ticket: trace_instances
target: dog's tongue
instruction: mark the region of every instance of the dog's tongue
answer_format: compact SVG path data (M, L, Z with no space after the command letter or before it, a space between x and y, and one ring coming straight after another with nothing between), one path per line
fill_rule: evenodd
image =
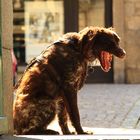
M111 67L112 55L109 53L105 51L102 51L101 54L101 63L102 69L106 72L108 72L109 71Z

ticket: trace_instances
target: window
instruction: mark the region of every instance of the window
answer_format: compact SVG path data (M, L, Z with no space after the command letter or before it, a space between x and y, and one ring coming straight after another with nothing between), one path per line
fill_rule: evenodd
M37 55L45 48L51 43L56 40L63 34L64 30L64 18L63 20L64 16L63 10L64 12L63 5L63 0L42 0L38 1L32 0L14 0L13 4L14 10L14 51L18 61L18 64L23 65L29 62L33 57Z

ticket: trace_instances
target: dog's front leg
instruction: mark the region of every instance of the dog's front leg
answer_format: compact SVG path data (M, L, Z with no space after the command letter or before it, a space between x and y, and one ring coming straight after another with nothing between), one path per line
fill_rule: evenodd
M73 93L65 92L65 95L67 104L67 108L70 118L70 119L72 123L72 124L76 130L77 133L80 134L88 134L84 132L81 126L80 119L80 118L77 102L77 93Z
M59 103L58 116L59 124L64 135L65 134L72 134L69 130L67 123L68 116L67 115L66 107L64 103L64 100Z

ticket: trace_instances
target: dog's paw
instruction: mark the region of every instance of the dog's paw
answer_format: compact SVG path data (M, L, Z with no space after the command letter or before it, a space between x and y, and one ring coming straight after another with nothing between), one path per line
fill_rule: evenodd
M49 129L48 129L45 131L46 135L59 135L59 132Z
M87 135L93 135L93 132L91 131L85 131L82 133L80 134Z
M76 132L66 132L68 133L64 133L64 135L76 135Z
M71 132L71 135L76 135L76 132Z

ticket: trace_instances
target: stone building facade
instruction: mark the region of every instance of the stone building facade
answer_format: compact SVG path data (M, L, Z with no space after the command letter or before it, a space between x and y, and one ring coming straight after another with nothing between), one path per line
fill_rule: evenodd
M140 56L138 53L139 49L140 49L139 45L140 43L139 39L140 35L140 0L106 0L111 2L112 1L112 14L113 22L112 26L114 27L121 37L121 46L124 47L127 53L126 59L122 61L115 58L113 64L114 68L113 69L110 73L112 77L111 78L111 82L109 83L140 83L140 64L139 60ZM70 31L72 30L71 26L76 27L74 26L79 27L79 29L73 29L76 30L80 30L87 26L105 26L105 19L104 21L105 15L105 1L103 0L71 0L71 2L70 1L65 4L64 7L68 5L73 1L73 5L76 1L78 3L79 1L79 10L76 10L75 14L71 13L71 16L75 17L73 19L74 22L69 26L69 25L72 21L69 21L69 15L68 15L70 11L66 12L67 8L64 8L65 15L67 15L65 18L68 17L67 24L68 27L70 27L71 29L69 29L66 31ZM107 79L104 74L102 76L99 71L99 74L94 73L98 76L96 77L101 77L100 79L104 79L102 78ZM79 24L77 25L76 26L78 20ZM77 7L74 9L78 9L78 5ZM94 75L92 79L95 79ZM64 2L64 0L60 1ZM73 10L69 9L73 12ZM24 18L24 14L23 12L23 16ZM25 53L24 56L26 56Z
M113 3L113 21L114 26L121 36L122 40L121 45L125 48L127 55L125 61L121 62L117 61L119 60L114 60L114 77L116 82L131 83L135 84L136 83L140 83L140 53L139 55L140 49L140 1L138 0L114 0Z
M125 0L125 22L124 20L126 32L125 33L125 44L127 53L126 64L126 77L127 83L140 83L140 1L138 0Z

